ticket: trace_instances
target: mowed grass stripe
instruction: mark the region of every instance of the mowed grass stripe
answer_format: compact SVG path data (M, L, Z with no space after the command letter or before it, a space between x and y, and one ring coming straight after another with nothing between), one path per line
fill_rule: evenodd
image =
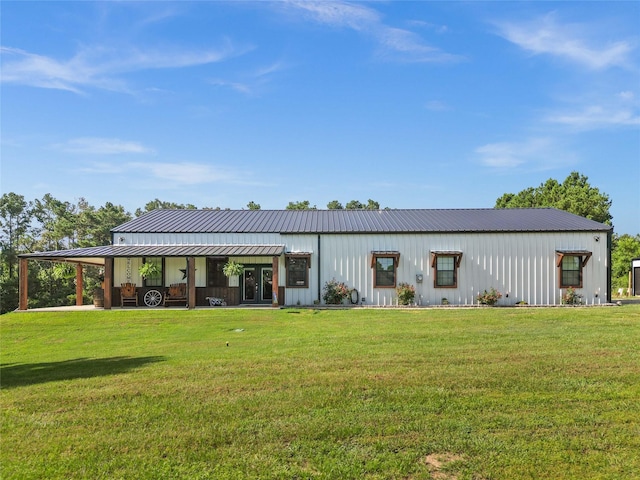
M230 309L15 313L0 317L2 360L0 400L2 408L1 447L2 478L442 478L446 479L589 478L639 478L640 464L640 306L601 308L540 308L312 310Z

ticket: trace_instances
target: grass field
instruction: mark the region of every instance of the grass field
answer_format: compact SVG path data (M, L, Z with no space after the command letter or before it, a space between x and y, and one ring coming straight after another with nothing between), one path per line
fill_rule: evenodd
M1 375L1 478L5 479L134 479L457 479L640 479L640 306L590 308L376 309L334 310L213 309L189 311L175 309L7 314L0 317Z

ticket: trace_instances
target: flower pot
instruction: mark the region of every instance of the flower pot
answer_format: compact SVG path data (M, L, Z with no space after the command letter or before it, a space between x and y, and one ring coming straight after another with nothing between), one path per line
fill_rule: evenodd
M93 293L93 299L94 307L103 308L104 306L104 290L101 288L96 288Z

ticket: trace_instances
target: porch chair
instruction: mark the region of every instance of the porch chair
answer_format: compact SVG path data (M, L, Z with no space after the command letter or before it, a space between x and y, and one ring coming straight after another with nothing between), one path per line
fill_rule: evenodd
M132 283L122 283L120 288L121 302L121 306L129 305L138 306L138 300L137 293L136 284Z
M187 307L187 294L186 283L178 283L170 285L167 293L164 299L164 306L166 307L170 304L183 304Z

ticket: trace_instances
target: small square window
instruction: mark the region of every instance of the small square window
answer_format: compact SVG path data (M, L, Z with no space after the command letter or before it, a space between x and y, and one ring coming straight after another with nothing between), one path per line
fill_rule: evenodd
M310 255L302 255L299 254L295 255L286 255L286 286L289 288L309 288L309 282Z
M566 288L571 287L578 288L582 288L583 278L583 268L587 263L592 255L592 252L579 250L581 251L555 251L558 258L557 266L558 270L559 284L560 288Z
M396 272L399 261L400 253L390 252L374 252L372 259L372 267L374 270L374 288L395 288L396 284Z
M223 268L227 261L227 258L215 258L211 257L207 259L207 285L210 287L227 287L227 278L224 274Z
M431 252L432 258L432 265L434 272L434 288L457 288L457 274L460 264L462 256L462 252Z
M561 269L561 273L562 277L561 286L565 287L576 286L581 286L581 261L580 257L572 256L565 256L562 261Z

